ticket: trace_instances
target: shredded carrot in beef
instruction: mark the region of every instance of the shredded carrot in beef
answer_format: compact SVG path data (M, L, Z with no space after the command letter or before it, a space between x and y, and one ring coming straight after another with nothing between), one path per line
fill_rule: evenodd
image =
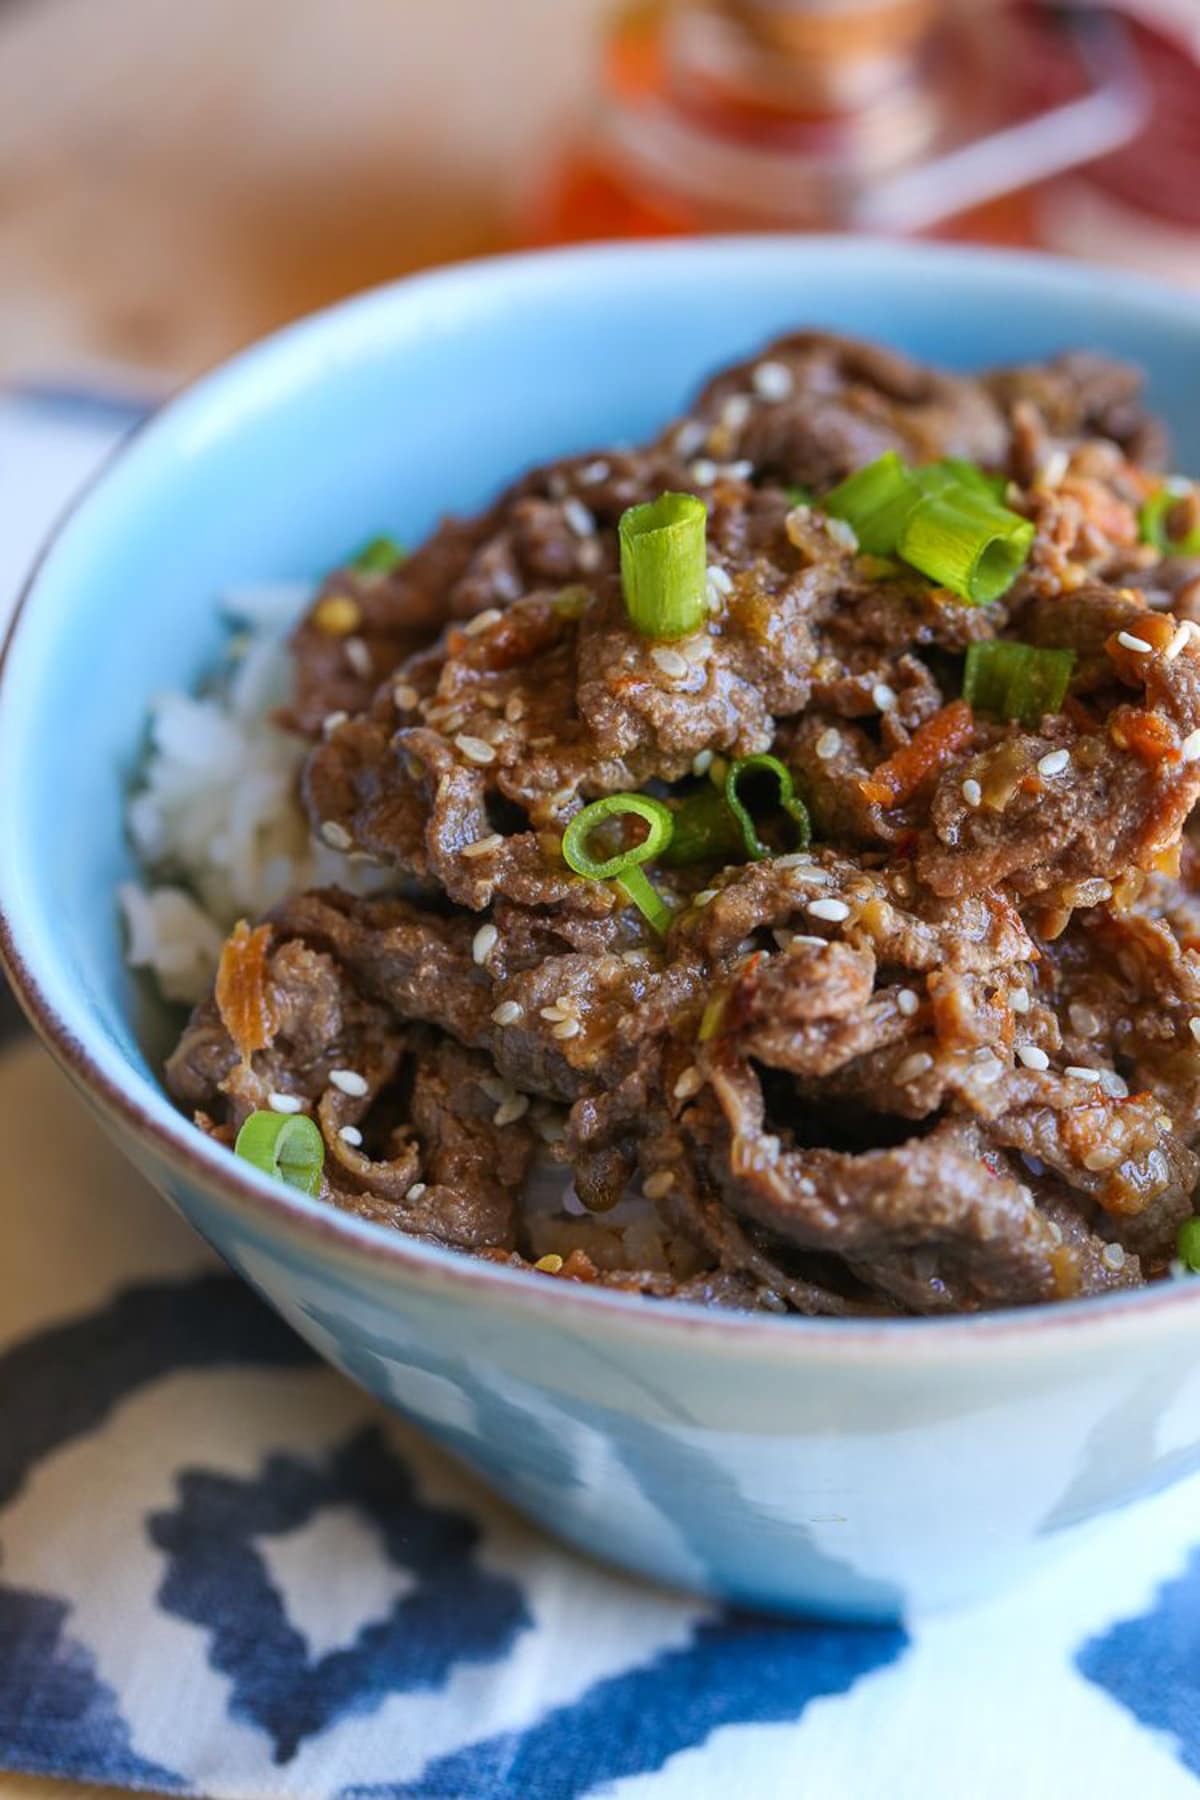
M889 808L903 804L913 796L929 776L939 770L970 742L974 727L972 708L966 701L957 700L944 707L918 728L911 740L878 766L858 785L868 802Z
M277 1026L267 986L266 956L271 936L271 926L262 925L253 930L242 919L227 940L222 951L215 984L215 1000L223 1023L244 1061L255 1051L265 1048L271 1043Z
M1131 707L1119 707L1110 719L1109 732L1112 742L1120 749L1127 749L1149 763L1167 762L1178 763L1182 758L1177 734L1171 721L1161 714Z

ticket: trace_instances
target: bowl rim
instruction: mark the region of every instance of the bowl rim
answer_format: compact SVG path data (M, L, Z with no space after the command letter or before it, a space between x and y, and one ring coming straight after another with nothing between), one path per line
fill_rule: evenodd
M81 1005L78 1028L60 1012L34 959L23 950L20 915L6 900L4 864L20 858L11 837L0 867L0 958L17 997L44 1044L118 1137L131 1135L151 1156L180 1171L226 1209L245 1214L264 1234L281 1234L363 1276L422 1279L464 1299L490 1299L568 1326L576 1316L605 1318L648 1339L699 1337L730 1351L817 1352L834 1356L883 1350L926 1359L946 1353L1010 1351L1070 1338L1077 1349L1097 1335L1200 1318L1200 1284L1172 1280L1121 1293L991 1312L912 1317L838 1318L752 1313L538 1278L533 1272L482 1260L358 1218L255 1172L195 1128L121 1052L122 1080L110 1074L88 1039L96 1020ZM1097 270L1040 253L857 237L763 234L646 241L632 240L494 255L411 274L357 293L275 330L188 382L118 443L60 515L24 581L0 648L0 728L5 724L15 647L60 546L103 499L110 480L156 439L200 426L247 377L312 383L338 364L323 348L353 338L356 325L401 316L412 301L433 295L459 302L479 283L494 293L544 286L550 271L566 272L577 284L624 263L701 264L736 256L747 262L834 260L878 276L882 268L952 270L971 286L1001 275L1035 293L1050 286L1083 296L1093 291ZM1105 301L1188 325L1200 336L1191 298L1143 277L1104 270Z

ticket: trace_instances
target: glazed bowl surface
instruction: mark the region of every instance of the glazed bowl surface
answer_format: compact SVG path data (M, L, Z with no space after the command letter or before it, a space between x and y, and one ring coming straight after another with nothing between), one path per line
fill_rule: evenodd
M121 814L153 692L193 682L216 658L222 634L216 598L232 584L309 578L385 525L415 543L445 511L471 510L528 464L646 435L679 409L707 372L785 329L813 323L877 339L962 370L1083 345L1137 360L1175 433L1178 467L1200 469L1200 312L1186 296L1049 259L845 240L769 238L613 246L464 265L375 291L289 329L236 359L168 406L122 451L66 522L32 577L0 669L0 946L20 997L58 1059L131 1158L210 1243L332 1362L437 1437L515 1504L575 1545L663 1580L780 1611L878 1619L958 1602L1007 1582L1059 1547L1071 1530L1200 1467L1200 1281L1102 1300L963 1319L854 1322L717 1313L592 1290L469 1260L342 1215L262 1178L195 1131L170 1105L157 1076L171 1027L124 967L113 889L131 870Z

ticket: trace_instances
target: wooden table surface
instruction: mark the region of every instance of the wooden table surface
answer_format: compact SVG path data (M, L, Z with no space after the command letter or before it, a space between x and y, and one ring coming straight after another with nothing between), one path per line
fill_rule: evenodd
M506 241L514 194L588 93L595 27L612 0L201 0L8 0L0 5L0 374L54 375L120 367L167 378L194 373L269 328L346 292L427 263L499 247ZM0 1773L1 1800L118 1800L117 1791Z
M0 0L0 373L78 371L102 362L186 375L274 325L348 291L412 268L503 244L511 195L587 92L595 27L613 0L201 0Z

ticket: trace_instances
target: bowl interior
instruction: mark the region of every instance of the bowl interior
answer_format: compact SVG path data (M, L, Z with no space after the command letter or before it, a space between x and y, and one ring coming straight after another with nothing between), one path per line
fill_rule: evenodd
M785 329L810 323L874 337L953 368L1045 354L1075 345L1114 351L1146 367L1152 401L1172 422L1180 467L1200 468L1200 415L1192 404L1200 361L1200 315L1186 297L1046 260L856 242L772 239L608 248L463 266L367 295L277 336L192 389L141 432L70 519L41 565L13 635L0 684L0 763L4 783L0 899L13 947L47 1010L146 1114L179 1129L155 1076L163 1027L124 968L112 888L132 870L122 831L123 792L140 755L147 698L160 686L188 684L215 658L223 631L216 599L231 584L311 577L380 529L415 543L445 511L471 509L531 462L643 436L680 409L709 370Z

